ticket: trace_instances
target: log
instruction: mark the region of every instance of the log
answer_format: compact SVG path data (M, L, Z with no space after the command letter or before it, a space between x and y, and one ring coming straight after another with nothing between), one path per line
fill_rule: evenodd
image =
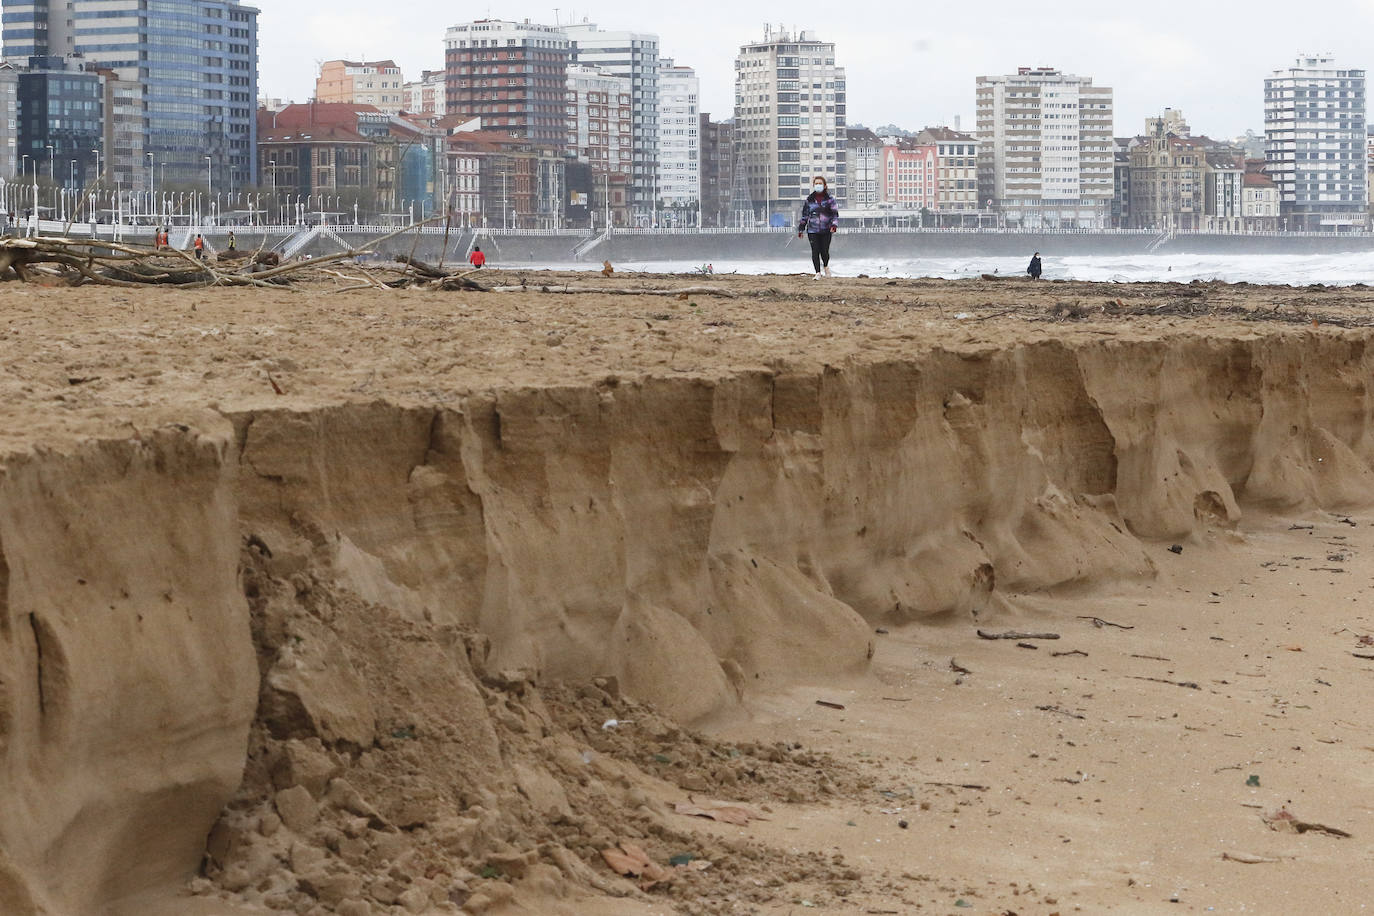
M494 292L530 292L576 294L671 296L708 295L734 299L738 297L735 293L726 289L707 286L697 286L658 290L645 288L619 287L553 286L539 286L519 285L517 286L501 286L490 288Z

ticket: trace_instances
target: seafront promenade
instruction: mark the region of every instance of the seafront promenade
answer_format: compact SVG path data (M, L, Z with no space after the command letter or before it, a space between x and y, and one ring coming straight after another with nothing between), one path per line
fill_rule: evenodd
M459 228L432 223L407 227L373 249L384 257L406 252L424 260L464 260L475 244L503 263L566 264L603 261L765 259L803 257L806 245L791 228L665 229L616 229L611 231ZM1012 256L1039 250L1057 255L1203 254L1207 255L1356 253L1374 251L1374 233L1163 233L1147 230L1058 230L859 228L841 230L846 258L896 258L975 255ZM305 225L247 226L172 226L169 240L174 248L189 249L196 234L202 234L212 252L226 248L229 231L235 232L239 249L270 249L287 257L318 256L361 247L402 227L382 225L313 226ZM151 244L153 228L45 221L38 228L39 234L108 237L138 244Z

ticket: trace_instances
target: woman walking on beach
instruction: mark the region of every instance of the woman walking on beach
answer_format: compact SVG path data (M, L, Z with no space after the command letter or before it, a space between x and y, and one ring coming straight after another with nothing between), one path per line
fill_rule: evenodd
M1031 260L1027 269L1027 274L1034 280L1039 280L1042 274L1042 264L1039 252L1035 252Z
M798 228L798 238L805 234L809 239L815 279L832 276L829 267L831 237L838 229L838 210L834 198L830 195L826 178L818 175L813 180L813 191L803 203L800 222Z

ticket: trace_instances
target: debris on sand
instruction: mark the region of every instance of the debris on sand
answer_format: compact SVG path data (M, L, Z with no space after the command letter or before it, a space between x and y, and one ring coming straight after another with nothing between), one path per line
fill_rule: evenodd
M1351 838L1352 834L1341 829L1315 822L1303 821L1284 808L1261 816L1265 824L1272 830L1280 832L1290 832L1300 834L1304 834L1309 832L1320 833L1339 838Z

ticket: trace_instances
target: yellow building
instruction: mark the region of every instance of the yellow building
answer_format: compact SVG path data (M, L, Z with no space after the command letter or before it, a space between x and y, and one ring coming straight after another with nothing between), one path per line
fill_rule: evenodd
M401 71L394 61L388 60L371 62L363 61L332 60L323 63L316 84L315 100L319 102L332 102L356 105L370 105L388 114L394 114L402 110L405 104L404 82Z

